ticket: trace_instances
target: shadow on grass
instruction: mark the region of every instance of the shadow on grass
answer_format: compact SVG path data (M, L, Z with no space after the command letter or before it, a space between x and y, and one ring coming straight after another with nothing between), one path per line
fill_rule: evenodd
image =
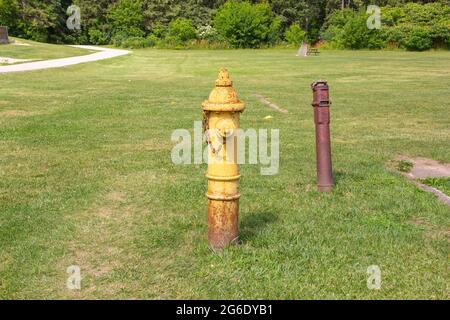
M348 176L345 172L341 171L333 171L333 179L335 186L339 185L340 182Z
M366 180L367 178L361 175L353 173L354 172L346 172L339 170L337 171L333 171L333 179L335 186L336 186L342 183L348 183L349 181L354 182L362 182Z
M250 241L255 239L268 225L273 223L277 221L278 217L275 213L271 212L259 212L255 213L249 213L243 216L240 223L240 238L242 242Z

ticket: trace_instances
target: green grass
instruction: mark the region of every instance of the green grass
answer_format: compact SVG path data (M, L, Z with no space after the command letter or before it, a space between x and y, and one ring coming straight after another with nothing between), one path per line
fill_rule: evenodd
M408 173L409 172L413 169L414 165L410 161L404 160L400 160L398 163L398 170L402 172Z
M19 59L23 59L42 60L62 58L89 54L88 50L66 46L34 42L34 41L20 39L11 37L10 39L25 44L29 44L29 46L8 44L6 45L0 45L0 57L5 57Z
M450 178L433 178L431 177L427 178L420 181L427 185L438 189L444 193L450 196Z
M0 90L0 298L150 298L182 298L367 299L402 298L449 299L449 246L450 210L431 194L421 191L399 173L389 168L389 164L397 155L418 156L449 162L450 129L448 108L450 80L450 52L429 52L323 51L319 57L297 58L294 50L165 51L148 49L135 51L129 56L59 69L3 75ZM221 66L228 67L239 95L247 104L241 123L242 128L279 128L281 141L281 172L275 176L260 176L260 166L242 165L240 226L243 245L215 254L207 247L206 165L176 166L171 163L171 132L178 128L193 128L193 122L201 119L201 102L206 99ZM326 78L331 88L333 157L336 188L332 194L319 194L315 187L314 129L311 102L311 81ZM75 264L81 267L83 289L79 292L66 290L67 267ZM379 265L382 272L382 290L368 291L366 269L371 265ZM290 113L283 114L269 108L254 97L254 92L263 95Z

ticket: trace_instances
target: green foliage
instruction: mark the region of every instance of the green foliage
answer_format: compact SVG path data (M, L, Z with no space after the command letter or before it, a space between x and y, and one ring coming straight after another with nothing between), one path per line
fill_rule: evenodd
M420 51L427 50L433 47L449 47L450 41L450 7L441 2L423 4L415 3L408 3L404 4L390 0L391 5L381 8L381 30L369 30L366 25L367 16L362 11L356 13L350 9L347 9L330 14L323 26L321 34L324 40L332 42L332 46L343 48L358 49L367 48L398 47L410 50Z
M94 44L107 44L111 42L111 37L113 32L113 28L107 14L109 7L118 0L74 0L74 4L80 7L81 11L81 29L82 34L81 38L85 38L87 42Z
M382 23L385 27L384 33L385 41L394 45L411 50L420 51L427 50L433 47L450 47L450 7L440 2L421 4L415 3L407 3L398 7L388 6L382 8Z
M126 39L121 43L121 47L125 48L136 49L151 47L155 45L154 39L150 37L144 38L146 37L131 37Z
M143 0L144 4L144 14L146 23L146 30L152 33L154 29L163 25L167 27L170 23L172 21L178 18L184 18L192 20L195 26L207 25L211 23L212 16L216 7L224 2L223 0Z
M195 39L197 35L197 33L192 21L188 19L182 18L178 18L170 23L169 28L169 37L170 37L174 40L181 43L185 43L189 40Z
M375 29L369 29L366 24L368 16L363 12L359 12L348 16L345 23L341 29L337 29L337 33L334 38L338 45L344 48L351 49L361 49L365 48L374 49L382 48L384 45L381 32Z
M88 32L89 36L89 42L96 45L102 45L107 44L109 40L107 38L104 33L100 30L95 28L91 28Z
M450 178L444 177L440 178L436 178L431 177L421 180L421 182L427 185L435 188L438 189L447 195L450 196Z
M430 49L432 46L432 40L428 30L426 28L422 27L415 26L410 29L404 40L404 45L408 50L417 51L422 51Z
M10 28L8 29L13 29L17 24L19 20L19 6L17 0L0 0L0 26L7 26Z
M246 47L256 48L275 44L285 39L291 43L298 42L301 37L301 31L290 29L293 24L305 32L304 40L311 42L321 39L326 41L326 47L341 48L380 48L386 46L404 48L410 50L426 50L426 48L450 48L450 7L446 1L366 0L341 1L337 0L230 0L148 0L0 0L0 23L8 26L11 35L46 42L67 43L120 44L128 38L143 38L150 37L160 43L188 46L193 44L192 27L197 30L197 35L202 47L206 47L227 41L233 48ZM382 5L382 31L364 30L363 19L363 12L368 4ZM81 8L81 30L70 30L66 27L67 7L73 3ZM170 24L182 18L192 22L190 27L178 26L181 30L176 30L169 34ZM208 26L215 26L211 30L207 30Z
M301 29L299 25L295 24L293 24L286 30L285 35L287 42L293 45L297 45L304 41L306 34L306 32Z
M144 16L142 12L143 5L141 0L120 0L116 4L112 5L108 11L108 16L111 21L114 28L114 32L115 36L120 38L135 37L142 37L144 34L143 28L144 20Z
M280 20L276 18L270 7L267 3L252 4L248 2L227 1L218 11L214 19L214 26L223 37L229 42L232 47L239 48L256 48L266 43L273 42L276 34L279 32L280 24Z
M413 166L412 162L405 160L400 160L398 163L398 169L399 171L407 173L411 171L413 167Z
M219 34L215 28L210 25L206 25L208 26L202 26L198 28L197 32L197 36L200 40L215 41L222 41L223 39Z
M446 24L433 24L429 30L429 34L433 43L436 47L446 47L450 48L450 24L444 25Z
M29 0L25 1L5 0L0 3L0 11L10 12L8 24L9 22L13 27L11 31L12 35L43 42L51 41L56 42L60 42L63 37L61 35L63 26L65 23L66 15L60 0ZM19 12L17 17L15 13L16 3L18 4ZM15 21L10 21L14 17L18 19Z

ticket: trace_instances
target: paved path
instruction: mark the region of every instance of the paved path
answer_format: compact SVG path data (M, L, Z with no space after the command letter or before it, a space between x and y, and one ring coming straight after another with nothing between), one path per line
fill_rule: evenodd
M113 49L82 45L74 45L73 47L81 48L83 49L99 51L95 53L87 55L65 58L41 61L20 64L7 66L0 66L0 73L5 73L20 72L37 70L62 67L106 59L126 55L132 52L125 50Z

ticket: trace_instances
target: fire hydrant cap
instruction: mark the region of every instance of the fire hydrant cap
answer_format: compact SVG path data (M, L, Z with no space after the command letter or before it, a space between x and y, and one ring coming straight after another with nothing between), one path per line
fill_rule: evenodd
M217 111L228 112L226 111L237 112L245 110L245 104L240 101L235 90L232 85L234 85L230 78L227 70L223 68L220 70L218 78L215 83L215 87L210 94L209 99L202 104L203 110L208 111Z

